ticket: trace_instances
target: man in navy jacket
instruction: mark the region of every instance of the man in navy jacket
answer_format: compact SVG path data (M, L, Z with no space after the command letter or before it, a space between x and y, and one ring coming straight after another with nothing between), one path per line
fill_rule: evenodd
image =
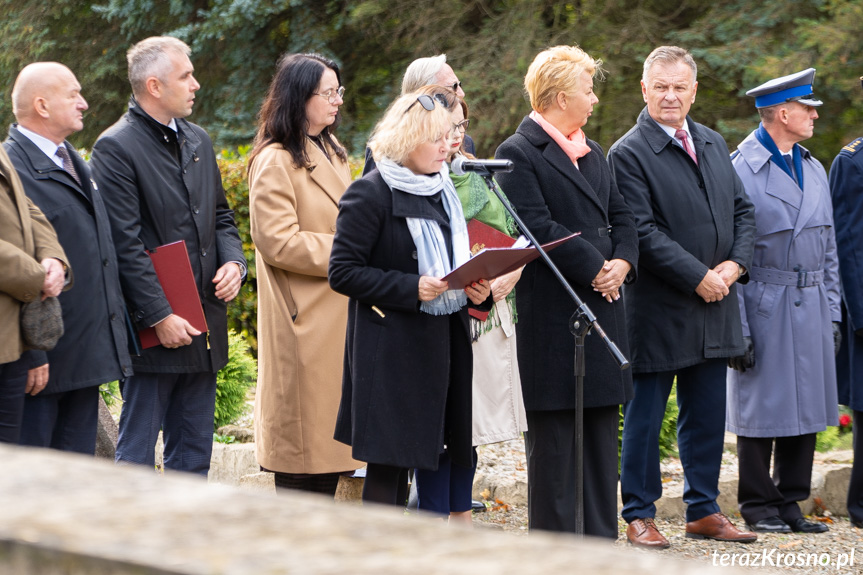
M76 287L60 295L65 332L54 349L48 352L30 351L30 378L48 380L45 389L34 388L25 398L20 444L94 454L97 433L100 384L126 378L133 373L128 350L124 307L108 217L99 191L90 178L90 169L65 138L83 128L83 112L88 108L75 75L64 65L52 62L28 64L20 73L13 88L13 108L17 121L10 129L4 146L22 181L25 193L41 209L53 226L76 274Z
M610 148L608 156L620 192L635 214L639 238L638 281L624 289L635 395L625 406L621 470L622 516L628 521L627 537L633 544L660 549L670 544L654 525L655 505L662 493L659 463L658 436L672 383L677 380L679 448L686 479L686 536L741 542L756 541L756 534L739 532L721 512L716 502L724 436L726 359L743 353L743 340L734 282L747 280L746 272L752 257L755 228L754 209L729 159L728 147L719 134L687 117L697 91L696 65L690 53L678 47L663 46L654 50L645 61L641 88L646 105L634 127Z

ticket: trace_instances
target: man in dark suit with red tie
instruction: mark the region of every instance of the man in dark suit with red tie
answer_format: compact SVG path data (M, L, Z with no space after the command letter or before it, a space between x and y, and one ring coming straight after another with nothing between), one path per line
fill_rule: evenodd
M627 537L634 545L665 549L670 543L654 526L655 502L662 496L658 438L669 393L675 378L679 408L678 443L686 481L686 537L750 543L758 538L754 533L741 532L722 514L716 502L724 436L726 359L743 353L744 348L735 282L748 280L746 273L752 258L755 228L754 209L730 161L728 147L720 135L687 116L697 91L697 67L690 53L679 47L665 46L655 49L645 60L641 85L645 106L632 129L610 148L608 156L619 190L635 215L639 239L638 280L622 292L626 306L635 396L624 408L621 472L622 517L628 522Z
M109 221L100 193L91 180L89 168L65 138L83 128L83 113L88 107L76 77L66 66L53 62L28 64L19 74L12 91L13 109L18 123L11 126L4 146L22 182L25 193L43 212L53 226L76 274L76 287L58 296L63 312L64 334L52 351L29 351L30 379L35 383L25 399L20 444L90 454L94 453L97 433L100 384L126 378L133 373L128 351L124 307Z

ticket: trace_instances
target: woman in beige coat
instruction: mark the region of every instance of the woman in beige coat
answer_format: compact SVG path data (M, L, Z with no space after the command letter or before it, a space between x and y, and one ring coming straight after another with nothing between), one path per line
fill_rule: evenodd
M291 54L282 59L261 110L259 125L249 163L251 237L255 243L258 284L259 371L255 407L256 458L263 468L276 473L276 486L335 494L339 474L363 466L352 458L349 447L332 439L341 395L342 366L347 316L347 298L329 289L327 271L340 198L351 180L346 153L331 132L338 122L343 93L336 63L315 54Z

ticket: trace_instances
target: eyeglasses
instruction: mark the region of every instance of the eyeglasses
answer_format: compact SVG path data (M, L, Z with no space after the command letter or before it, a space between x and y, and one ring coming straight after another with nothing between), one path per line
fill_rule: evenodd
M453 125L453 131L459 131L465 134L470 124L470 119L465 119Z
M451 86L451 88L453 92L457 92L460 87L462 86L462 82L460 81L456 82Z
M435 106L435 102L439 103L444 109L450 109L451 105L443 94L437 93L433 97L426 94L423 94L417 97L415 101L409 106L405 112L406 114L418 101L426 111L432 111Z
M331 89L326 91L322 93L314 93L314 95L318 95L324 98L331 104L336 104L336 97L342 99L345 93L345 87L342 86L337 89Z

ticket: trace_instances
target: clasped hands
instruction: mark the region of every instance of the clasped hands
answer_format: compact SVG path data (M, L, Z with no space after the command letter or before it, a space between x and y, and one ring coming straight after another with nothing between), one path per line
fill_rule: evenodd
M721 300L730 293L729 289L732 284L739 279L740 271L738 264L734 261L726 260L707 272L695 290L698 295L707 303L717 302Z
M609 261L605 261L600 271L591 283L594 291L599 292L610 303L619 299L619 289L625 280L631 268L631 264L625 260L619 259L614 259Z

